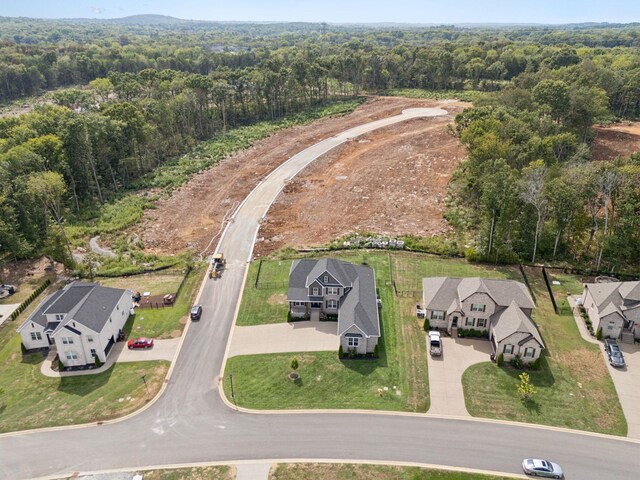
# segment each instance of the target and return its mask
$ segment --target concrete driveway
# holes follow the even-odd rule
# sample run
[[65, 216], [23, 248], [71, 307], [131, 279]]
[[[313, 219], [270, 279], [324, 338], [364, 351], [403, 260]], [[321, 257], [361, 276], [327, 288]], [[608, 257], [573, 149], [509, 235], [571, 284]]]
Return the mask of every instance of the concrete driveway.
[[635, 345], [625, 344], [621, 343], [619, 344], [625, 358], [626, 367], [621, 369], [612, 367], [609, 363], [604, 347], [603, 342], [597, 340], [589, 334], [580, 315], [576, 309], [576, 296], [569, 296], [568, 301], [574, 313], [574, 318], [581, 335], [585, 341], [598, 345], [603, 355], [603, 360], [607, 366], [614, 384], [620, 403], [628, 425], [628, 431], [627, 436], [636, 439], [640, 439], [640, 349]]
[[174, 338], [161, 340], [155, 339], [153, 348], [149, 349], [129, 350], [126, 346], [126, 342], [119, 343], [117, 347], [120, 351], [116, 351], [113, 353], [117, 355], [116, 362], [130, 362], [139, 361], [162, 360], [172, 361], [181, 338]]
[[233, 331], [228, 357], [253, 354], [295, 352], [322, 351], [337, 351], [339, 347], [339, 338], [337, 334], [337, 323], [320, 321], [298, 321], [298, 322], [242, 327], [236, 326]]
[[467, 368], [474, 364], [483, 362], [490, 361], [491, 346], [489, 341], [478, 339], [471, 339], [442, 336], [443, 352], [441, 356], [437, 357], [431, 356], [428, 361], [428, 369], [430, 390], [431, 406], [428, 413], [433, 414], [469, 417], [465, 404], [462, 383], [462, 375]]

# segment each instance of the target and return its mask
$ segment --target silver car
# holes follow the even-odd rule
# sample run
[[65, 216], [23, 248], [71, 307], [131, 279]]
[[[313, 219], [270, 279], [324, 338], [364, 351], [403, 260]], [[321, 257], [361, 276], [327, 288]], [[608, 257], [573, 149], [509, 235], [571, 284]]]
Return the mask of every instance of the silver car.
[[558, 464], [542, 459], [524, 459], [522, 463], [522, 467], [525, 474], [533, 476], [547, 477], [549, 478], [560, 479], [565, 478], [562, 469]]

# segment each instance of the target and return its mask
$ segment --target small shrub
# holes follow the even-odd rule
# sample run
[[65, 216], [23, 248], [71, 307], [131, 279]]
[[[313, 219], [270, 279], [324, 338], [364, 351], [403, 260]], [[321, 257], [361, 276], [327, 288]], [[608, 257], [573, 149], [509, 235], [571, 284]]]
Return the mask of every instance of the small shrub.
[[520, 356], [521, 355], [517, 355], [509, 361], [510, 365], [514, 368], [518, 369], [519, 370], [523, 368], [524, 364]]
[[429, 331], [430, 327], [430, 322], [428, 318], [425, 318], [423, 326], [423, 328], [425, 331]]
[[374, 348], [373, 356], [376, 358], [379, 358], [379, 346], [377, 343]]
[[63, 372], [65, 368], [64, 364], [63, 363], [59, 358], [57, 362], [58, 372]]
[[340, 359], [344, 357], [344, 353], [342, 345], [339, 346], [338, 355]]
[[349, 356], [350, 358], [354, 358], [357, 357], [357, 352], [356, 348], [349, 348]]
[[293, 358], [290, 365], [292, 370], [297, 370], [299, 366], [299, 364], [296, 358]]
[[94, 361], [96, 368], [100, 368], [103, 364], [103, 363], [97, 355], [94, 357]]
[[498, 367], [502, 367], [504, 363], [504, 355], [505, 354], [501, 353], [497, 356], [496, 363]]
[[596, 332], [596, 337], [598, 340], [602, 340], [602, 329], [603, 328], [599, 327]]

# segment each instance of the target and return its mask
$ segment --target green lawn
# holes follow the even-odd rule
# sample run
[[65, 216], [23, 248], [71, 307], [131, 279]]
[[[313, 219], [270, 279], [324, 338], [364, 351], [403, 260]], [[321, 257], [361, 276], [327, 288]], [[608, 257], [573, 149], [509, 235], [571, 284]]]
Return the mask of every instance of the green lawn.
[[[180, 336], [188, 317], [189, 312], [201, 283], [204, 272], [204, 268], [194, 268], [189, 274], [173, 307], [169, 307], [157, 309], [136, 309], [136, 313], [128, 321], [124, 329], [129, 337], [175, 338]], [[180, 279], [171, 291], [175, 292]]]
[[126, 289], [130, 289], [134, 292], [149, 292], [153, 295], [166, 294], [176, 292], [184, 276], [184, 269], [171, 269], [167, 270], [123, 277], [96, 277], [95, 282], [107, 287]]
[[516, 391], [518, 372], [507, 367], [499, 368], [489, 362], [472, 366], [462, 375], [466, 405], [470, 414], [475, 416], [536, 423], [626, 436], [627, 426], [612, 380], [602, 359], [602, 354], [597, 346], [587, 343], [581, 338], [574, 320], [570, 314], [555, 315], [540, 270], [528, 268], [526, 272], [537, 299], [537, 305], [534, 316], [547, 347], [541, 372], [531, 372], [531, 379], [537, 390], [533, 402], [527, 405], [520, 401]]
[[10, 340], [0, 351], [0, 386], [5, 392], [0, 398], [0, 432], [4, 432], [43, 427], [84, 423], [115, 418], [134, 411], [146, 403], [148, 396], [140, 376], [146, 375], [151, 399], [161, 386], [169, 366], [169, 362], [142, 362], [119, 364], [100, 374], [61, 378], [47, 378], [39, 372], [43, 357], [40, 353], [22, 356], [20, 348], [20, 337], [11, 330], [3, 329], [0, 336], [11, 336]]
[[271, 473], [270, 480], [314, 480], [318, 479], [329, 480], [368, 480], [372, 479], [379, 480], [503, 480], [511, 477], [495, 476], [412, 467], [406, 467], [379, 465], [357, 464], [279, 464]]
[[[581, 296], [584, 290], [584, 286], [580, 277], [575, 275], [562, 273], [559, 271], [551, 270], [547, 269], [547, 275], [553, 291], [556, 303], [561, 314], [570, 313], [571, 309], [567, 299], [567, 295], [577, 295]], [[558, 281], [561, 285], [554, 285], [552, 281]]]
[[[380, 359], [339, 360], [335, 352], [318, 352], [299, 354], [281, 354], [234, 357], [228, 360], [225, 377], [233, 374], [234, 389], [238, 405], [254, 409], [355, 408], [411, 411], [425, 412], [429, 407], [429, 394], [426, 344], [422, 324], [415, 316], [415, 303], [420, 301], [422, 276], [474, 276], [522, 279], [518, 269], [470, 264], [460, 259], [445, 259], [435, 256], [402, 252], [348, 251], [328, 254], [353, 263], [366, 263], [374, 269], [379, 292], [383, 303], [382, 316], [383, 335], [380, 342]], [[239, 315], [239, 325], [253, 325], [286, 321], [287, 303], [277, 304], [272, 300], [279, 295], [286, 300], [287, 283], [291, 260], [262, 260], [259, 288], [254, 287], [258, 266], [257, 262], [251, 265]], [[295, 355], [300, 363], [301, 382], [293, 383], [287, 377], [291, 360]], [[398, 287], [406, 294], [395, 296], [391, 280], [391, 271]], [[230, 399], [230, 381], [224, 381], [225, 392]]]
[[231, 480], [235, 479], [235, 470], [228, 466], [213, 466], [186, 468], [172, 469], [154, 470], [140, 471], [139, 474], [143, 475], [145, 480]]

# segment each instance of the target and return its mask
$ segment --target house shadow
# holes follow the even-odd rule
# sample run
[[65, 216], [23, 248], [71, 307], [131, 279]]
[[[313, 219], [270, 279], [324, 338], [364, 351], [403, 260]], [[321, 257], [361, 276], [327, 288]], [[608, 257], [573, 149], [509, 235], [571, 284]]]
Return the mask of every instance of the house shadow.
[[26, 353], [22, 355], [21, 359], [21, 363], [27, 365], [37, 365], [43, 362], [47, 357], [47, 352], [42, 351], [38, 351], [33, 353]]
[[112, 366], [102, 373], [73, 376], [65, 376], [60, 378], [60, 382], [57, 389], [62, 392], [72, 395], [83, 397], [93, 392], [97, 389], [102, 387], [108, 383], [114, 370], [114, 366]]
[[506, 374], [515, 380], [519, 382], [519, 375], [524, 372], [529, 373], [530, 379], [534, 387], [547, 388], [552, 387], [555, 383], [555, 378], [549, 366], [546, 353], [541, 354], [540, 370], [519, 369], [513, 368], [506, 362], [502, 368]]

